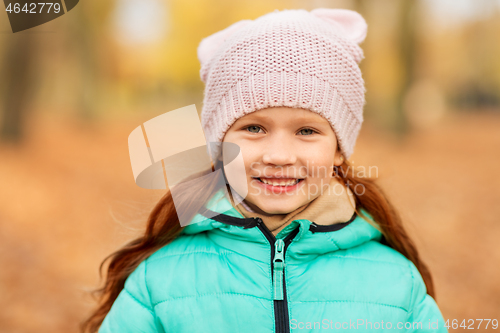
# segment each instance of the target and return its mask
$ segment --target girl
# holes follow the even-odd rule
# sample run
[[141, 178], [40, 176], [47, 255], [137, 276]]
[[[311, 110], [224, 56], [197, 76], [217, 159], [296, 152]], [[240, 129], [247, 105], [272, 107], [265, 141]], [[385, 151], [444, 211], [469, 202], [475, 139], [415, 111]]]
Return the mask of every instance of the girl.
[[[244, 164], [246, 192], [227, 179], [227, 155], [223, 145], [211, 150], [215, 172], [185, 187], [183, 200], [174, 204], [171, 193], [167, 192], [150, 214], [145, 234], [111, 255], [105, 284], [101, 291], [101, 304], [82, 327], [87, 332], [284, 332], [297, 331], [314, 332], [324, 329], [371, 331], [446, 332], [443, 318], [434, 300], [434, 289], [430, 273], [402, 225], [400, 218], [373, 179], [355, 176], [348, 161], [363, 120], [364, 84], [358, 64], [364, 56], [359, 44], [366, 36], [366, 23], [358, 13], [347, 10], [318, 8], [311, 11], [299, 10], [274, 11], [257, 19], [240, 21], [204, 39], [198, 47], [202, 79], [206, 85], [202, 115], [202, 124], [208, 142], [237, 145], [241, 150]], [[180, 227], [179, 216], [193, 209], [196, 201], [204, 203], [202, 207], [196, 207], [187, 226]], [[229, 190], [217, 187], [221, 176], [230, 185]]]

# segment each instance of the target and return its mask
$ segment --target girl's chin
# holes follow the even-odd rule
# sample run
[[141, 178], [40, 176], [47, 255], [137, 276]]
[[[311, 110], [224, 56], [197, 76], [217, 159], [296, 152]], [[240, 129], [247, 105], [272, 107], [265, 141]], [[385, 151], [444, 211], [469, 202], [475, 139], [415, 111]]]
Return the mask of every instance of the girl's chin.
[[[272, 215], [277, 214], [287, 214], [302, 206], [303, 205], [293, 204], [289, 202], [285, 203], [282, 199], [271, 200], [264, 198], [266, 202], [261, 204], [257, 201], [257, 203], [252, 203], [251, 207], [254, 211], [256, 206], [261, 212]], [[248, 201], [248, 196], [246, 200]]]
[[278, 211], [274, 211], [266, 212], [267, 214], [272, 215], [285, 215], [290, 213], [294, 211], [296, 209], [291, 209], [293, 210]]

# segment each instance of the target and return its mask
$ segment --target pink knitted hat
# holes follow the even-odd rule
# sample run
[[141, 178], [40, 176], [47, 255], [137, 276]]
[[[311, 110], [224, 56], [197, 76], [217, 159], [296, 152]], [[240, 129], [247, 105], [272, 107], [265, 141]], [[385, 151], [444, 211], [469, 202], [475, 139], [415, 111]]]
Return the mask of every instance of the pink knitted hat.
[[[275, 11], [253, 20], [242, 20], [202, 40], [198, 47], [198, 57], [201, 63], [200, 77], [205, 84], [205, 89], [201, 120], [207, 142], [221, 142], [226, 132], [237, 119], [256, 110], [271, 107], [284, 106], [307, 109], [317, 113], [329, 121], [337, 137], [341, 151], [348, 160], [352, 152], [363, 120], [364, 92], [364, 83], [358, 64], [363, 59], [363, 51], [358, 45], [366, 38], [367, 24], [361, 15], [351, 10], [318, 8], [309, 12], [303, 9]], [[215, 160], [218, 153], [218, 146], [210, 152]]]

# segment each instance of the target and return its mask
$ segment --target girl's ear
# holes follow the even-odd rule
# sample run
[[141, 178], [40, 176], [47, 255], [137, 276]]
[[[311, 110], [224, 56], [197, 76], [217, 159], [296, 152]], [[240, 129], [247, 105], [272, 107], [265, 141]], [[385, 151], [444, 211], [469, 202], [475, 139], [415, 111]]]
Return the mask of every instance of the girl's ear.
[[[217, 32], [203, 39], [202, 40], [199, 45], [197, 51], [198, 58], [202, 66], [209, 61], [219, 47], [232, 35], [243, 27], [252, 22], [252, 20], [241, 20], [220, 31]], [[205, 83], [206, 79], [206, 74], [202, 76], [202, 79]]]
[[362, 43], [365, 39], [367, 34], [367, 24], [364, 18], [358, 13], [354, 11], [345, 9], [315, 8], [310, 13], [340, 28], [344, 36], [358, 44]]
[[339, 145], [337, 145], [337, 148], [334, 157], [334, 164], [335, 166], [339, 166], [343, 164], [345, 158], [344, 158]]

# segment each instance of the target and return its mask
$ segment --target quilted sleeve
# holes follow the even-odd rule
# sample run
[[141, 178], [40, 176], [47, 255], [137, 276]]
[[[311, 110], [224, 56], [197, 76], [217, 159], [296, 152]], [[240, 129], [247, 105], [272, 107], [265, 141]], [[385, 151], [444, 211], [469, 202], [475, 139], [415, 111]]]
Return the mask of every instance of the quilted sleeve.
[[146, 283], [146, 261], [143, 261], [132, 273], [127, 279], [123, 290], [121, 291], [104, 320], [98, 332], [101, 333], [150, 333], [163, 332], [163, 330], [159, 331], [156, 326], [154, 309], [152, 307], [150, 297]]
[[413, 280], [412, 292], [407, 322], [406, 327], [409, 327], [406, 332], [424, 333], [429, 332], [440, 333], [444, 333], [448, 332], [447, 328], [444, 326], [445, 322], [439, 308], [435, 301], [427, 292], [423, 278], [413, 262], [409, 261], [411, 273]]

